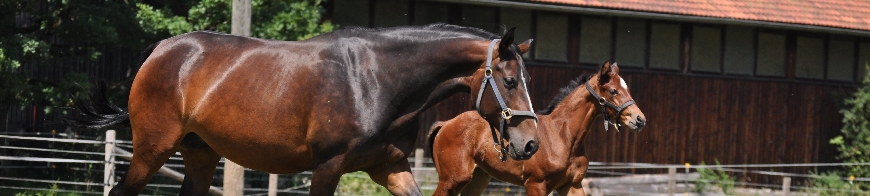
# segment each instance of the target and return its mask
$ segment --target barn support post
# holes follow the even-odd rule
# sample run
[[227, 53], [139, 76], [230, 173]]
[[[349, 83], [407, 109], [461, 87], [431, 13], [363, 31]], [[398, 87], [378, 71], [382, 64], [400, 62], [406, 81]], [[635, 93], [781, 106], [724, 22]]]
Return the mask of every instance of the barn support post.
[[113, 188], [114, 182], [114, 171], [115, 165], [114, 167], [115, 158], [114, 154], [116, 135], [116, 130], [106, 130], [105, 147], [105, 156], [104, 161], [105, 159], [104, 174], [104, 191], [103, 195], [106, 196], [108, 195], [110, 190]]

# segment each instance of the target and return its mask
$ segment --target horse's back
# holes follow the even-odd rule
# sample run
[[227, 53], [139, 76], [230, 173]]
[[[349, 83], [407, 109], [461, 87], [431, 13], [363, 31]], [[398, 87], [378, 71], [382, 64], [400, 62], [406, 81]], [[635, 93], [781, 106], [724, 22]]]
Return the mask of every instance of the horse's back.
[[[320, 66], [322, 62], [317, 53], [321, 48], [317, 43], [273, 41], [208, 32], [194, 32], [163, 40], [142, 65], [131, 90], [129, 107], [132, 122], [153, 121], [182, 128], [181, 134], [195, 132], [218, 153], [249, 167], [277, 173], [296, 172], [282, 168], [294, 168], [309, 169], [314, 163], [300, 160], [309, 160], [309, 150], [304, 144], [312, 119], [314, 108], [326, 103], [316, 103], [312, 97], [330, 97], [321, 95], [326, 89], [330, 89]], [[277, 168], [267, 163], [271, 161], [290, 162], [286, 165]], [[239, 156], [258, 157], [268, 157], [268, 159], [244, 159]], [[273, 151], [259, 151], [253, 149], [276, 149]], [[140, 126], [152, 126], [141, 122]]]

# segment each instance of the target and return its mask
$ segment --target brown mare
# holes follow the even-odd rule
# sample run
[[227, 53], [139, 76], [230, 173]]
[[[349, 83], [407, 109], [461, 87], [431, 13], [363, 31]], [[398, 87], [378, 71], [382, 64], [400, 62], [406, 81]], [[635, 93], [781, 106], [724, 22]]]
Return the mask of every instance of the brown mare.
[[504, 163], [498, 159], [498, 153], [493, 149], [495, 132], [491, 132], [486, 122], [473, 112], [466, 112], [450, 120], [434, 124], [429, 137], [429, 144], [439, 176], [439, 183], [434, 195], [479, 195], [483, 192], [492, 177], [510, 183], [525, 186], [528, 195], [546, 195], [554, 190], [558, 191], [559, 195], [585, 195], [580, 182], [586, 173], [588, 162], [583, 141], [594, 120], [601, 114], [618, 118], [614, 124], [615, 127], [621, 126], [640, 131], [645, 123], [644, 115], [633, 102], [627, 86], [619, 75], [619, 69], [616, 63], [605, 62], [599, 71], [592, 76], [584, 76], [574, 81], [567, 87], [562, 88], [561, 92], [540, 117], [538, 135], [541, 145], [538, 152], [530, 159], [523, 161], [510, 160]]
[[[180, 151], [184, 161], [186, 175], [179, 195], [205, 195], [212, 181], [218, 161], [222, 156], [245, 167], [271, 173], [296, 173], [313, 169], [310, 193], [314, 195], [333, 195], [341, 174], [356, 171], [366, 171], [374, 181], [384, 186], [394, 195], [421, 195], [406, 159], [416, 143], [417, 114], [456, 92], [483, 92], [478, 110], [489, 123], [498, 124], [506, 109], [533, 111], [525, 87], [524, 68], [519, 56], [528, 50], [531, 40], [518, 45], [513, 44], [513, 28], [502, 37], [479, 29], [440, 24], [435, 25], [376, 29], [356, 28], [340, 30], [302, 41], [274, 41], [209, 32], [194, 32], [166, 39], [154, 45], [133, 82], [127, 111], [111, 104], [104, 98], [92, 96], [89, 103], [78, 103], [78, 109], [96, 119], [72, 120], [71, 123], [92, 128], [103, 127], [129, 120], [132, 129], [134, 153], [127, 174], [111, 191], [111, 195], [138, 195], [160, 166], [175, 152]], [[537, 150], [535, 131], [537, 124], [533, 116], [519, 116], [507, 124], [512, 157], [526, 159]]]

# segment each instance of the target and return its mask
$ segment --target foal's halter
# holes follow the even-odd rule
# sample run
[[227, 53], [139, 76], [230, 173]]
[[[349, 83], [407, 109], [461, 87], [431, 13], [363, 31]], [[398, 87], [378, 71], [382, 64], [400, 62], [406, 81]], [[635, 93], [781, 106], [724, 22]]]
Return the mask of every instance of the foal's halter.
[[635, 101], [633, 100], [628, 101], [619, 106], [617, 106], [611, 102], [606, 101], [605, 99], [596, 93], [588, 83], [585, 84], [587, 90], [597, 99], [601, 108], [602, 114], [605, 122], [604, 127], [606, 132], [608, 129], [608, 124], [612, 124], [619, 132], [619, 126], [618, 122], [610, 122], [618, 119], [613, 119], [607, 114], [605, 106], [609, 107], [614, 110], [615, 110], [615, 114], [614, 118], [618, 118], [621, 114], [623, 110], [630, 106], [635, 104]]
[[[507, 150], [503, 141], [505, 131], [504, 127], [505, 121], [510, 119], [514, 116], [527, 116], [533, 118], [537, 121], [538, 119], [536, 115], [533, 111], [527, 111], [513, 110], [507, 106], [498, 89], [498, 87], [492, 74], [493, 72], [491, 68], [493, 51], [495, 44], [501, 39], [493, 39], [488, 48], [485, 73], [476, 101], [476, 107], [479, 113], [482, 113], [480, 105], [483, 93], [485, 90], [486, 85], [488, 82], [501, 108], [501, 114], [499, 120], [499, 128], [500, 134], [498, 139], [494, 138], [496, 145], [500, 145], [499, 154], [503, 163], [507, 158]], [[521, 56], [518, 60], [521, 65], [522, 63]], [[521, 69], [519, 73], [523, 73]], [[489, 126], [492, 130], [492, 125]]]

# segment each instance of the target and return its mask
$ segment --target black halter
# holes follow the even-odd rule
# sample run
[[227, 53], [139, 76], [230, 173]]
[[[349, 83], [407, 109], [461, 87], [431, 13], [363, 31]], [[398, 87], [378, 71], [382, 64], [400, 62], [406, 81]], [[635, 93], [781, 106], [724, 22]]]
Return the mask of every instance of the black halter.
[[[480, 107], [481, 99], [487, 83], [489, 83], [501, 108], [499, 123], [499, 128], [500, 134], [498, 138], [494, 137], [495, 143], [494, 145], [500, 145], [499, 153], [502, 162], [506, 161], [507, 155], [507, 150], [503, 141], [505, 131], [504, 126], [506, 120], [508, 120], [514, 116], [527, 116], [533, 118], [537, 121], [538, 119], [536, 115], [533, 111], [527, 111], [513, 110], [508, 107], [507, 106], [498, 89], [494, 79], [492, 76], [492, 71], [491, 67], [493, 50], [495, 45], [500, 39], [493, 39], [488, 48], [485, 74], [476, 100], [476, 107], [478, 112], [482, 114]], [[522, 63], [521, 56], [518, 60], [521, 65]], [[492, 124], [489, 128], [493, 129]], [[523, 73], [521, 69], [520, 73]]]
[[608, 124], [613, 124], [617, 131], [619, 131], [619, 126], [618, 122], [614, 123], [610, 121], [614, 120], [607, 114], [605, 106], [612, 108], [615, 112], [615, 117], [619, 117], [624, 109], [625, 109], [631, 105], [635, 104], [635, 101], [633, 100], [628, 101], [619, 106], [617, 106], [611, 102], [606, 101], [605, 99], [597, 94], [587, 82], [585, 85], [587, 90], [595, 97], [601, 107], [602, 114], [605, 122], [604, 127], [606, 132], [608, 129]]

